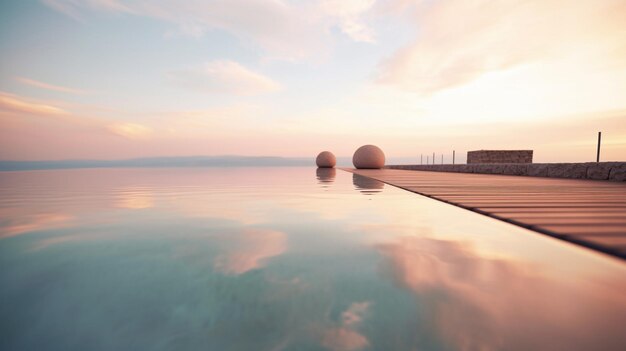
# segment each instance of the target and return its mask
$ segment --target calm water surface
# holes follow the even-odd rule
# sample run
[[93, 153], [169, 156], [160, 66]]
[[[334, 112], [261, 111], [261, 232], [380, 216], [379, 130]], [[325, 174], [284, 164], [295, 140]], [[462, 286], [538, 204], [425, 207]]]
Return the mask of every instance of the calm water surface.
[[0, 173], [0, 350], [617, 350], [626, 349], [626, 266], [623, 262], [343, 171], [307, 168], [215, 169], [117, 169], [42, 171]]

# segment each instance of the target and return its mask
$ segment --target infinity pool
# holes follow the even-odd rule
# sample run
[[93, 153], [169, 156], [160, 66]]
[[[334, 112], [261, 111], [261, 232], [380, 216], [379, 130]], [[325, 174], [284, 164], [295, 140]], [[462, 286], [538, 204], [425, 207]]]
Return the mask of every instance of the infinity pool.
[[626, 266], [624, 262], [535, 233], [343, 171], [308, 168], [187, 168], [183, 169], [99, 169], [0, 173], [0, 350], [12, 350], [558, 350], [623, 350], [626, 346]]

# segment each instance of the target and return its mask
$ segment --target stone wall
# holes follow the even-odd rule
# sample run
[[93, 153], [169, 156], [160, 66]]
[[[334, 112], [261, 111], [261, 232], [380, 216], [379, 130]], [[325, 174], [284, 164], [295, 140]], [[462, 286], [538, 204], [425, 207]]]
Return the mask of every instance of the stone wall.
[[540, 177], [585, 179], [594, 180], [626, 181], [626, 162], [591, 162], [587, 163], [531, 163], [523, 164], [519, 163], [497, 164], [479, 164], [439, 165], [393, 165], [387, 166], [384, 168], [428, 171], [469, 173], [496, 174], [505, 175], [533, 176]]
[[532, 163], [533, 150], [479, 150], [475, 151], [469, 151], [467, 154], [467, 163], [469, 164], [506, 163]]

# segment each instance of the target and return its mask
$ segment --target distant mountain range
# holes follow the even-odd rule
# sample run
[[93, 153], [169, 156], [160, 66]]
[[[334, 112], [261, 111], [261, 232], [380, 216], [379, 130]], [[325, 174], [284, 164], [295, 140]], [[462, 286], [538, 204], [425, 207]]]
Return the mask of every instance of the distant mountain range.
[[[296, 158], [264, 156], [188, 156], [186, 157], [160, 157], [138, 158], [118, 160], [64, 160], [42, 161], [0, 161], [0, 171], [42, 170], [51, 169], [99, 168], [133, 168], [200, 167], [282, 167], [315, 166], [315, 158]], [[352, 167], [350, 157], [337, 157], [337, 166]], [[410, 159], [397, 159], [391, 160], [396, 164], [412, 163]]]
[[141, 167], [143, 168], [156, 167], [249, 167], [300, 166], [314, 165], [314, 159], [302, 158], [262, 157], [234, 156], [192, 156], [188, 157], [160, 157], [138, 158], [118, 160], [66, 160], [44, 161], [0, 161], [0, 171], [34, 170], [53, 169], [92, 168], [128, 168]]

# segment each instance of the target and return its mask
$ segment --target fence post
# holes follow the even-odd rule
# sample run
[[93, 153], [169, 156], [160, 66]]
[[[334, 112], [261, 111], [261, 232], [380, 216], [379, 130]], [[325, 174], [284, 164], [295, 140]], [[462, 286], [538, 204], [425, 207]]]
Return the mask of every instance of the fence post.
[[599, 162], [600, 158], [601, 139], [601, 132], [598, 132], [598, 136], [597, 151], [597, 155], [596, 162]]

